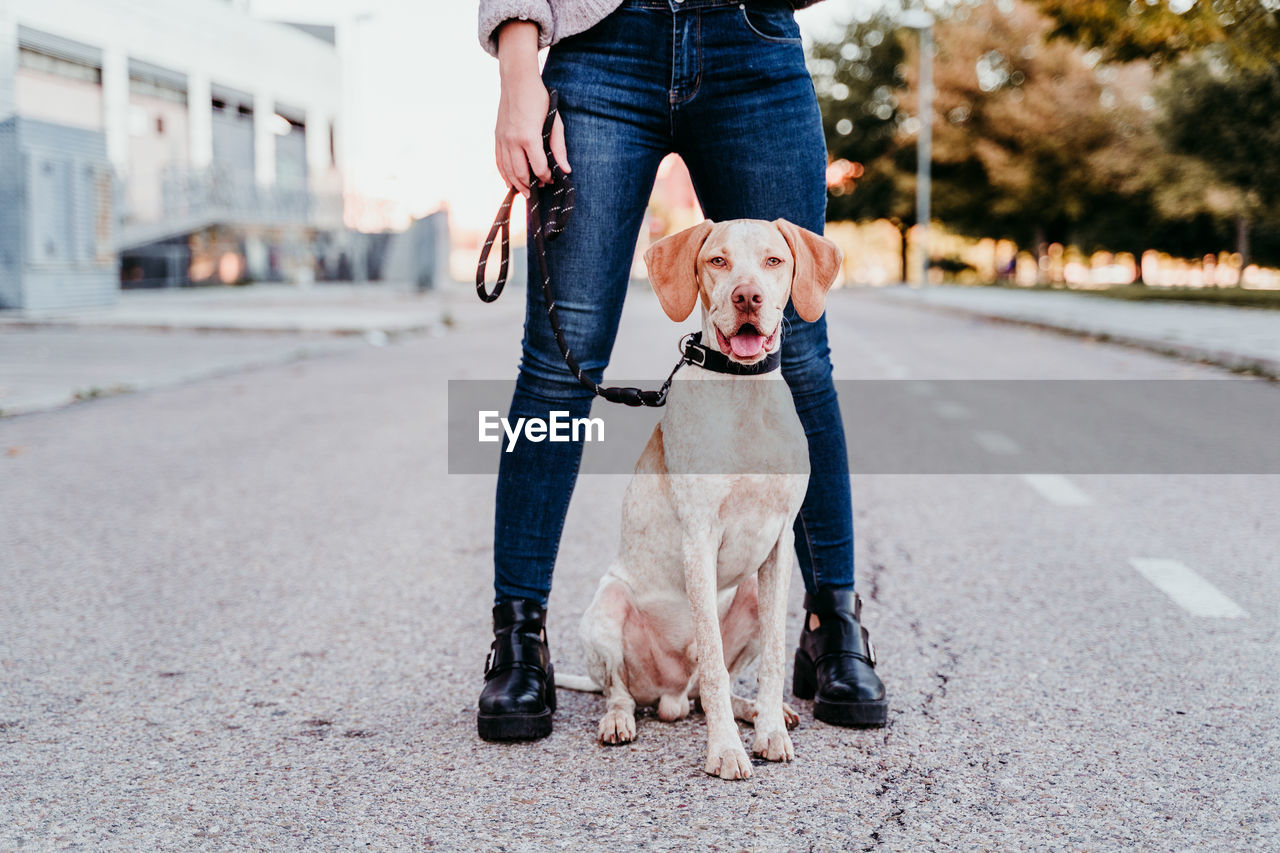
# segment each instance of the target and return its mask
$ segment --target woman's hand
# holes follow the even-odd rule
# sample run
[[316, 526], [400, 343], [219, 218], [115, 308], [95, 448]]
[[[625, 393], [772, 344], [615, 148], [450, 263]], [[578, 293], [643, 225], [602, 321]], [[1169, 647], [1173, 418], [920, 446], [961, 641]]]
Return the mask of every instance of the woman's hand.
[[[549, 95], [541, 79], [537, 60], [539, 27], [531, 22], [513, 20], [503, 24], [498, 33], [498, 45], [501, 93], [495, 132], [495, 157], [498, 170], [509, 187], [515, 187], [527, 198], [529, 194], [529, 177], [531, 169], [543, 186], [551, 181], [551, 172], [542, 145], [541, 133], [549, 102]], [[563, 125], [558, 112], [554, 121], [550, 145], [556, 161], [565, 173], [570, 172], [565, 146]]]

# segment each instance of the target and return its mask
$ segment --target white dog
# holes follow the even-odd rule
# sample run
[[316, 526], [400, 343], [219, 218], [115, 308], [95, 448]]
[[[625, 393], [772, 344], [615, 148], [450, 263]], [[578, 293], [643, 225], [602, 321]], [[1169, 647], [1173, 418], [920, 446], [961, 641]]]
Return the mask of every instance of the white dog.
[[[673, 722], [689, 714], [689, 697], [698, 698], [709, 725], [705, 771], [729, 780], [749, 777], [752, 771], [734, 717], [755, 724], [754, 753], [772, 761], [790, 761], [795, 753], [787, 729], [799, 719], [783, 701], [786, 604], [793, 557], [793, 524], [808, 486], [808, 445], [789, 390], [776, 367], [784, 341], [783, 310], [789, 297], [803, 320], [819, 319], [842, 255], [832, 242], [786, 221], [738, 220], [701, 224], [655, 243], [644, 256], [652, 283], [665, 313], [679, 323], [701, 302], [704, 350], [692, 350], [705, 366], [685, 366], [675, 376], [664, 413], [639, 460], [624, 498], [620, 553], [603, 578], [580, 626], [591, 681], [561, 677], [560, 686], [601, 689], [608, 705], [598, 729], [602, 744], [629, 743], [636, 735], [635, 704], [656, 705], [660, 719]], [[732, 677], [759, 657], [757, 701], [731, 695]]]

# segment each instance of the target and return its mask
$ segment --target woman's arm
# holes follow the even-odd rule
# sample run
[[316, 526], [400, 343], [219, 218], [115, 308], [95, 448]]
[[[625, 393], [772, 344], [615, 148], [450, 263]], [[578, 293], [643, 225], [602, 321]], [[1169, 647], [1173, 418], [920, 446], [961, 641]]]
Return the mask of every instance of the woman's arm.
[[[529, 174], [531, 169], [543, 184], [551, 181], [551, 173], [542, 147], [541, 132], [549, 101], [548, 93], [542, 82], [538, 65], [539, 25], [528, 21], [510, 20], [498, 27], [497, 37], [501, 92], [495, 134], [495, 158], [498, 170], [509, 187], [516, 187], [526, 198], [529, 193]], [[553, 126], [551, 149], [556, 161], [564, 172], [570, 172], [565, 147], [563, 125], [558, 113]]]

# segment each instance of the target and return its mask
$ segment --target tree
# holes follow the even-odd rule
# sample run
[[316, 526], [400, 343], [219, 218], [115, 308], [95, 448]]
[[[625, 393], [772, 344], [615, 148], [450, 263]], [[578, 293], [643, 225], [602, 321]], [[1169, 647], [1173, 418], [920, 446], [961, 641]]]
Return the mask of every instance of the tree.
[[1120, 62], [1147, 60], [1159, 66], [1214, 45], [1223, 47], [1237, 66], [1257, 68], [1280, 61], [1280, 4], [1274, 0], [1171, 0], [1164, 2], [1117, 0], [1036, 0], [1037, 6], [1055, 22], [1050, 37], [1065, 39], [1091, 49], [1098, 49], [1105, 61]]
[[1237, 249], [1247, 263], [1250, 255], [1249, 234], [1256, 221], [1280, 222], [1280, 70], [1275, 66], [1259, 68], [1232, 68], [1208, 55], [1176, 67], [1159, 93], [1165, 112], [1159, 128], [1171, 151], [1201, 160], [1212, 174], [1215, 182], [1231, 190], [1231, 212], [1236, 225]]
[[[1271, 90], [1259, 84], [1230, 98], [1210, 87], [1171, 122], [1202, 142], [1198, 150], [1190, 138], [1173, 145], [1170, 120], [1162, 121], [1156, 73], [1148, 62], [1102, 63], [1097, 53], [1050, 35], [1057, 26], [1031, 1], [960, 4], [935, 28], [933, 214], [953, 230], [976, 237], [1003, 237], [1038, 250], [1049, 241], [1142, 254], [1148, 247], [1193, 256], [1231, 246], [1231, 221], [1241, 208], [1241, 192], [1263, 178], [1248, 166], [1280, 156], [1274, 117], [1280, 114]], [[851, 25], [842, 43], [816, 45], [812, 64], [831, 156], [861, 165], [832, 186], [828, 209], [831, 219], [892, 219], [903, 232], [914, 222], [917, 46], [913, 33], [895, 28], [890, 20], [878, 19]], [[1234, 112], [1244, 123], [1230, 144], [1216, 142], [1235, 106], [1255, 98], [1255, 108]], [[1228, 112], [1194, 117], [1193, 103], [1222, 106]], [[1214, 150], [1239, 170], [1238, 181], [1213, 159]], [[1269, 224], [1256, 229], [1264, 248], [1273, 243]], [[1280, 187], [1276, 172], [1265, 172], [1270, 186]], [[1259, 69], [1249, 79], [1276, 80]]]
[[1247, 263], [1252, 254], [1270, 262], [1280, 262], [1280, 178], [1280, 2], [1276, 0], [1171, 0], [1167, 3], [1130, 3], [1123, 0], [1036, 0], [1037, 5], [1056, 22], [1050, 34], [1098, 51], [1103, 61], [1149, 60], [1155, 68], [1167, 68], [1157, 92], [1164, 117], [1155, 125], [1164, 150], [1143, 161], [1141, 172], [1157, 172], [1153, 194], [1166, 217], [1179, 226], [1198, 219], [1200, 233], [1212, 232], [1215, 248], [1230, 243], [1233, 231], [1235, 247]]
[[[1138, 229], [1121, 227], [1129, 221], [1149, 219], [1150, 202], [1120, 164], [1132, 163], [1150, 132], [1139, 101], [1151, 85], [1144, 68], [1136, 67], [1101, 72], [1082, 49], [1061, 41], [1045, 41], [1051, 25], [1031, 4], [986, 3], [961, 9], [937, 27], [935, 70], [935, 209], [947, 225], [974, 236], [999, 236], [1038, 246], [1047, 241], [1074, 242], [1086, 247], [1137, 248]], [[1098, 227], [1100, 212], [1117, 212], [1105, 231]], [[907, 106], [914, 105], [914, 87], [910, 85]]]
[[828, 218], [834, 221], [890, 220], [900, 230], [904, 276], [906, 271], [907, 231], [915, 222], [913, 152], [900, 129], [904, 117], [899, 106], [900, 93], [906, 83], [903, 66], [905, 52], [896, 23], [881, 15], [865, 21], [852, 20], [839, 42], [815, 44], [809, 64], [820, 104], [829, 156], [836, 164], [849, 164], [829, 181]]

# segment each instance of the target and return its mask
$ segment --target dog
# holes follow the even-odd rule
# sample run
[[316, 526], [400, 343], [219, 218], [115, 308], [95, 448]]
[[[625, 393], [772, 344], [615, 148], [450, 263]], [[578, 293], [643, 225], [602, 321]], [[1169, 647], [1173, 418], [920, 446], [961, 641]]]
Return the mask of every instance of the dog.
[[[793, 525], [808, 486], [808, 444], [787, 385], [778, 370], [733, 376], [690, 364], [676, 372], [664, 413], [639, 459], [624, 497], [619, 555], [603, 577], [579, 627], [590, 679], [558, 678], [560, 687], [601, 690], [607, 703], [597, 734], [601, 744], [628, 743], [636, 737], [635, 706], [656, 706], [660, 720], [675, 721], [688, 716], [690, 697], [699, 701], [707, 720], [706, 772], [724, 779], [746, 779], [753, 773], [734, 718], [754, 724], [753, 753], [771, 761], [792, 761], [795, 752], [788, 730], [799, 718], [783, 701], [786, 608], [793, 561]], [[664, 312], [675, 322], [685, 321], [700, 302], [704, 345], [739, 371], [774, 364], [784, 343], [783, 311], [789, 297], [802, 320], [817, 321], [841, 264], [841, 253], [833, 242], [781, 219], [702, 223], [654, 243], [644, 255], [651, 281]], [[734, 677], [758, 658], [758, 695], [754, 701], [730, 693]]]

